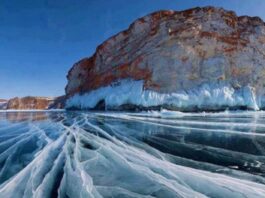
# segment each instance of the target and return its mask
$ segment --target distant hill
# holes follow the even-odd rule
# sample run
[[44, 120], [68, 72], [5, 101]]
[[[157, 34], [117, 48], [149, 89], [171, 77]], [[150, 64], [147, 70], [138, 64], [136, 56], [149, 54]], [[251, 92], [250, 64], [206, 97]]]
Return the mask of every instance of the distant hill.
[[56, 109], [60, 109], [64, 108], [64, 102], [65, 98], [64, 96], [56, 97], [40, 97], [32, 96], [28, 96], [26, 97], [21, 97], [23, 98], [16, 97], [8, 100], [0, 99], [0, 109], [4, 110], [8, 110], [12, 109], [17, 110], [27, 110], [34, 109], [39, 110]]

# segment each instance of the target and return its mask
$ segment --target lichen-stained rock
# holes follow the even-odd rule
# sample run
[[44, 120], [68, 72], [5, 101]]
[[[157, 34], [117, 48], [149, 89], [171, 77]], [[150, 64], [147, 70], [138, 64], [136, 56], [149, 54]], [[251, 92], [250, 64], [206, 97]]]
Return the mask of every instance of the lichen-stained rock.
[[[174, 109], [205, 110], [231, 108], [261, 109], [265, 107], [265, 24], [259, 17], [237, 16], [233, 11], [227, 11], [221, 8], [205, 7], [181, 11], [161, 11], [153, 13], [137, 20], [126, 30], [112, 37], [99, 46], [92, 57], [83, 59], [74, 65], [67, 75], [68, 83], [66, 89], [68, 108], [95, 108], [97, 103], [104, 101], [106, 106], [110, 108], [127, 104], [149, 108], [151, 106], [147, 101], [159, 100], [158, 105]], [[106, 101], [113, 101], [106, 92], [107, 87], [112, 87], [115, 82], [123, 82], [127, 79], [142, 82], [141, 94], [136, 95], [141, 98], [137, 100], [126, 97], [126, 99], [110, 105]], [[87, 100], [97, 100], [91, 105], [85, 105], [84, 97]], [[215, 104], [218, 95], [224, 102]], [[149, 93], [156, 94], [156, 98], [147, 97]], [[98, 94], [98, 89], [105, 90], [103, 94]], [[193, 98], [201, 99], [196, 104]], [[192, 108], [189, 107], [189, 102], [192, 102]], [[207, 91], [201, 88], [207, 86]], [[92, 94], [97, 92], [97, 98]], [[173, 94], [182, 94], [177, 97]], [[108, 90], [113, 94], [113, 90]], [[146, 100], [141, 99], [146, 96]], [[95, 97], [92, 99], [88, 96]]]

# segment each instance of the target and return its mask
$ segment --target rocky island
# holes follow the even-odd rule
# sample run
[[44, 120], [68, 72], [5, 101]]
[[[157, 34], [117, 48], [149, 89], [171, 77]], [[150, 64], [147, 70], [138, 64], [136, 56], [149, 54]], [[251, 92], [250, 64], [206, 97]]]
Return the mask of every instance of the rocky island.
[[56, 109], [60, 109], [64, 108], [64, 96], [56, 97], [40, 97], [26, 96], [28, 97], [23, 97], [21, 98], [17, 97], [7, 100], [0, 100], [0, 109], [3, 110], [33, 110], [31, 109], [40, 110]]
[[66, 108], [71, 109], [119, 109], [126, 110], [164, 108], [185, 111], [191, 111], [235, 109], [247, 109], [256, 110], [265, 109], [265, 24], [259, 17], [238, 16], [232, 11], [227, 11], [221, 8], [209, 7], [204, 7], [181, 11], [159, 11], [143, 17], [132, 23], [128, 29], [112, 37], [99, 46], [92, 57], [82, 59], [73, 66], [69, 72], [66, 90], [67, 99]]

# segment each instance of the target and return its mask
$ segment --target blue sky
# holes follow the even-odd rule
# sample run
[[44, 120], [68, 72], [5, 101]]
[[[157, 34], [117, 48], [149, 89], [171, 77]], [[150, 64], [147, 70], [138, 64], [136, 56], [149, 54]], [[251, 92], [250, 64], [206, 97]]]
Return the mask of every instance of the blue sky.
[[68, 71], [75, 62], [94, 53], [96, 47], [106, 39], [120, 31], [127, 28], [134, 20], [151, 12], [163, 9], [181, 10], [198, 6], [205, 6], [209, 5], [223, 7], [230, 10], [234, 10], [239, 15], [259, 16], [265, 20], [265, 0], [22, 0], [0, 0], [0, 98], [8, 98], [16, 96], [24, 96], [28, 95], [43, 96], [55, 96], [64, 94], [64, 88], [66, 84], [66, 76]]

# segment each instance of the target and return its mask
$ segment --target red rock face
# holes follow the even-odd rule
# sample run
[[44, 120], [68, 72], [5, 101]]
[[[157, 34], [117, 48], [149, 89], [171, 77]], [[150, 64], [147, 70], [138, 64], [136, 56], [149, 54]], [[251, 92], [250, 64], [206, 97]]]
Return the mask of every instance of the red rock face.
[[15, 97], [17, 98], [10, 99], [7, 104], [7, 109], [48, 109], [49, 105], [51, 104], [52, 100], [48, 98], [34, 97], [27, 97], [21, 98]]
[[64, 100], [65, 100], [64, 96], [59, 97], [55, 98], [41, 97], [35, 97], [27, 96], [29, 97], [18, 98], [18, 97], [8, 100], [5, 109], [14, 109], [18, 110], [35, 109], [40, 110], [51, 109], [59, 109], [64, 108]]
[[257, 92], [265, 93], [263, 88], [265, 77], [265, 27], [264, 23], [260, 18], [244, 16], [238, 17], [234, 12], [224, 10], [220, 8], [207, 7], [203, 8], [196, 8], [180, 12], [174, 11], [159, 11], [139, 19], [130, 25], [129, 29], [118, 34], [112, 37], [99, 46], [93, 56], [82, 60], [75, 64], [69, 72], [67, 77], [68, 81], [65, 94], [69, 97], [77, 93], [84, 93], [101, 87], [106, 86], [115, 81], [128, 78], [136, 80], [144, 80], [144, 88], [162, 93], [169, 93], [181, 90], [188, 90], [204, 82], [211, 82], [226, 81], [234, 86], [245, 86], [249, 85], [256, 88]]

